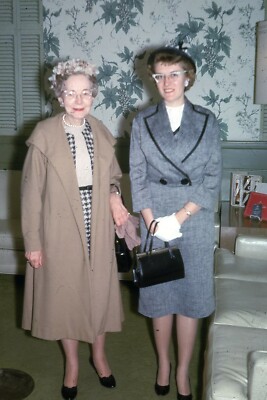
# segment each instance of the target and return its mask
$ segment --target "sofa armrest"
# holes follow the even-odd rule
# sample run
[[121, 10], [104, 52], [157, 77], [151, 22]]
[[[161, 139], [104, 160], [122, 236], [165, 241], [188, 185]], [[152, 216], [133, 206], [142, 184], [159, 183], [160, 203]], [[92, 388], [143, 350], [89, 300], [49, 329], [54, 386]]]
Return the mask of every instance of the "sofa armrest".
[[257, 350], [249, 353], [248, 358], [248, 399], [250, 400], [263, 399], [267, 399], [267, 384], [266, 380], [267, 372], [267, 351], [263, 351]]
[[243, 257], [256, 259], [265, 260], [267, 259], [267, 238], [263, 236], [242, 235], [238, 235], [236, 239], [235, 246], [235, 255]]

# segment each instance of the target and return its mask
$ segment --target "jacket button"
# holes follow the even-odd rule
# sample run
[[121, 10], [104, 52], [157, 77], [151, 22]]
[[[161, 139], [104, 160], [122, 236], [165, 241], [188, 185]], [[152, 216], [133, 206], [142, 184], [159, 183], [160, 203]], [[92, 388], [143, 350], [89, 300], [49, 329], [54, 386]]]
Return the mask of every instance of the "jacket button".
[[167, 184], [167, 180], [163, 178], [161, 178], [160, 181], [161, 184], [166, 185]]
[[181, 184], [184, 185], [188, 185], [189, 184], [189, 180], [187, 178], [183, 178], [181, 181]]

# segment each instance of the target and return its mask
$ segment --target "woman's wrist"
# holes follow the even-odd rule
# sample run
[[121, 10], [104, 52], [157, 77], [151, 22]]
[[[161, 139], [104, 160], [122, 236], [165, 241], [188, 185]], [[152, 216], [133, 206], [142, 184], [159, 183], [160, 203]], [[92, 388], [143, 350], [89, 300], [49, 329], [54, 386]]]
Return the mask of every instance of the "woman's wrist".
[[114, 192], [110, 194], [109, 200], [111, 209], [112, 211], [115, 206], [115, 208], [121, 205], [122, 204], [122, 200], [121, 196], [117, 194]]
[[120, 188], [116, 185], [115, 184], [111, 184], [110, 187], [110, 194], [115, 194], [119, 196], [121, 196], [121, 192]]
[[191, 217], [192, 216], [192, 212], [185, 206], [182, 208], [188, 217]]
[[183, 208], [181, 209], [175, 213], [175, 216], [179, 224], [182, 225], [189, 217], [185, 212], [185, 211]]

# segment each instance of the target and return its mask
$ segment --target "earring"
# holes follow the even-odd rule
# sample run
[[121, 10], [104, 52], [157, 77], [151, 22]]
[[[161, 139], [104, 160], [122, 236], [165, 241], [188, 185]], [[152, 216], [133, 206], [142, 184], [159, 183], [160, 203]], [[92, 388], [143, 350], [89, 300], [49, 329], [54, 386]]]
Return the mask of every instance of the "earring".
[[187, 80], [184, 82], [184, 86], [187, 87], [189, 84], [189, 80]]

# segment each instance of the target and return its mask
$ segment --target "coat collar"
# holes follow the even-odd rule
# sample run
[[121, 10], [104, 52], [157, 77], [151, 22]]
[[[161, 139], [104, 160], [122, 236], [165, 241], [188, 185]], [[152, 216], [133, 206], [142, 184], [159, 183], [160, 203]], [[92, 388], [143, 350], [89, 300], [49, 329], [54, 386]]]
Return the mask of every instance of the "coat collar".
[[[63, 113], [61, 113], [38, 124], [31, 137], [28, 139], [27, 144], [36, 146], [45, 156], [54, 167], [58, 174], [60, 179], [68, 193], [73, 193], [73, 188], [77, 186], [77, 182], [76, 173], [71, 152], [69, 146], [67, 138], [62, 123], [62, 119]], [[98, 171], [110, 164], [109, 158], [113, 157], [114, 150], [112, 150], [116, 140], [111, 135], [107, 135], [105, 131], [105, 127], [95, 118], [89, 115], [86, 117], [92, 129], [94, 144], [94, 164], [94, 174], [98, 179]]]
[[67, 192], [73, 191], [73, 187], [77, 185], [77, 181], [75, 169], [72, 156], [62, 122], [63, 113], [62, 113], [43, 121], [37, 125], [33, 133], [26, 143], [29, 145], [33, 145], [41, 151], [47, 159], [53, 166], [57, 173], [59, 178]]
[[[188, 157], [192, 154], [199, 144], [206, 128], [208, 118], [208, 114], [195, 108], [195, 106], [185, 97], [185, 104], [179, 132], [177, 142], [173, 135], [169, 121], [164, 100], [157, 104], [151, 113], [145, 117], [145, 123], [149, 132], [154, 138], [160, 147], [168, 157], [177, 165], [184, 163]], [[175, 143], [179, 144], [179, 154], [177, 154]]]

